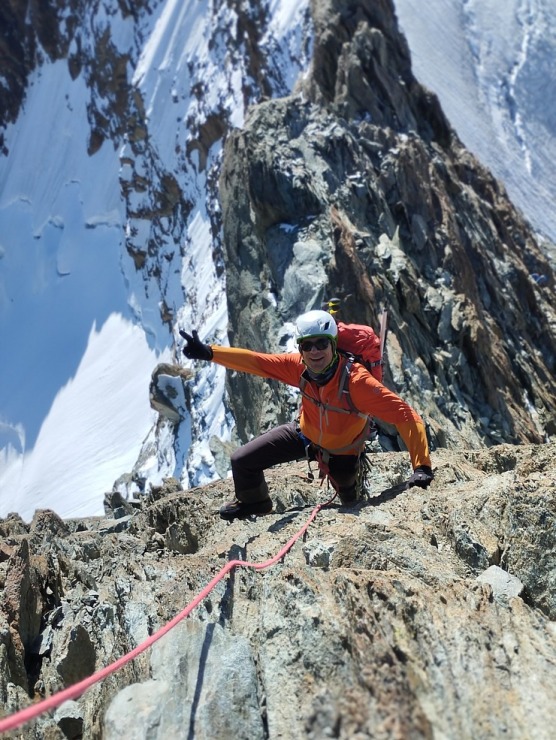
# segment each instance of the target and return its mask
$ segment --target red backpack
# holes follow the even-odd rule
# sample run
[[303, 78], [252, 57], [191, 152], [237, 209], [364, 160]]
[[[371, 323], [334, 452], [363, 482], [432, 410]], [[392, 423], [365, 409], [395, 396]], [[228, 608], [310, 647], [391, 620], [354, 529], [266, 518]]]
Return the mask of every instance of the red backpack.
[[378, 381], [382, 382], [383, 374], [383, 363], [381, 343], [380, 338], [371, 327], [365, 325], [353, 324], [347, 324], [341, 322], [337, 322], [338, 332], [338, 349], [340, 353], [349, 354], [353, 356], [356, 361], [364, 365], [369, 371]]

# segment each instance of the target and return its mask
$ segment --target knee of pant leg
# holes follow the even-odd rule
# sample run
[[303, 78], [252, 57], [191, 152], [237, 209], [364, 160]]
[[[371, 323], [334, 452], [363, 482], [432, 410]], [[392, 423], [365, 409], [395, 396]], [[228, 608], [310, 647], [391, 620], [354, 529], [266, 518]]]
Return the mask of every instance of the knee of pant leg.
[[355, 486], [356, 480], [356, 476], [355, 472], [347, 474], [336, 474], [332, 475], [333, 478], [340, 492], [345, 489], [349, 489]]
[[348, 456], [333, 456], [330, 461], [330, 474], [341, 488], [350, 486], [355, 482], [356, 478], [358, 463], [358, 457], [350, 455]]
[[245, 470], [250, 469], [250, 465], [248, 463], [248, 456], [244, 448], [245, 447], [239, 447], [231, 454], [230, 461], [232, 470]]
[[243, 456], [242, 447], [239, 447], [231, 454], [230, 459], [232, 465], [236, 464], [242, 460]]

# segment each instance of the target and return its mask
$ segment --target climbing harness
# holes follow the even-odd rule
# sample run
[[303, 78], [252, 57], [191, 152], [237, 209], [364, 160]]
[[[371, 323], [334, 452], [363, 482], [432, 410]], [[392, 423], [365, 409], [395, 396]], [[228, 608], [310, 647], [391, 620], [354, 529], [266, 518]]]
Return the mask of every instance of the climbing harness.
[[[315, 479], [315, 475], [310, 462], [315, 461], [318, 467], [318, 473], [321, 488], [325, 482], [337, 492], [337, 486], [329, 471], [330, 453], [326, 450], [314, 445], [298, 428], [297, 432], [304, 444], [305, 456], [307, 467], [306, 479], [312, 483]], [[372, 480], [372, 467], [368, 455], [372, 450], [365, 444], [364, 448], [359, 454], [356, 466], [356, 476], [355, 480], [357, 496], [358, 499], [368, 498], [367, 494]]]

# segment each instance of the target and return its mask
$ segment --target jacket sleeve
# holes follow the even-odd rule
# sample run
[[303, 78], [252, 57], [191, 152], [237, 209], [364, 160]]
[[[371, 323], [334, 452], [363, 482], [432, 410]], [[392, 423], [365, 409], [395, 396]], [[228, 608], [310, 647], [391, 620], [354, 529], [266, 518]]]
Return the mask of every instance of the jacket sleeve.
[[226, 347], [212, 345], [213, 355], [212, 361], [229, 369], [247, 373], [261, 377], [274, 379], [299, 388], [300, 378], [304, 368], [299, 353], [270, 354], [255, 352], [247, 349]]
[[349, 388], [352, 401], [357, 409], [371, 416], [390, 424], [394, 425], [407, 448], [414, 469], [423, 465], [432, 467], [424, 423], [419, 414], [396, 394], [384, 386], [369, 374], [365, 372], [354, 377]]

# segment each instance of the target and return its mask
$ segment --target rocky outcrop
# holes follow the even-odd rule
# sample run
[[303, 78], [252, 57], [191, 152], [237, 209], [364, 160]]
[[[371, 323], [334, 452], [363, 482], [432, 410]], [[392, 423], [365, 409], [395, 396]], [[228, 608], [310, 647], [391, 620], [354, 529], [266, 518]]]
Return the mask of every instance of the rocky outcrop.
[[[438, 451], [435, 455], [435, 479], [430, 489], [404, 489], [409, 467], [406, 453], [371, 454], [372, 472], [367, 498], [351, 508], [325, 506], [282, 560], [263, 571], [240, 568], [224, 578], [190, 615], [136, 659], [80, 696], [10, 734], [26, 739], [75, 737], [100, 738], [323, 738], [550, 738], [556, 717], [556, 605], [554, 579], [556, 568], [556, 445], [495, 446], [485, 451]], [[68, 686], [117, 660], [181, 613], [230, 559], [262, 562], [277, 554], [307, 521], [315, 505], [330, 498], [326, 490], [306, 480], [304, 463], [274, 469], [267, 475], [276, 510], [268, 516], [229, 523], [217, 517], [217, 509], [231, 494], [230, 480], [183, 492], [173, 479], [128, 511], [117, 507], [104, 518], [61, 521], [53, 512], [38, 512], [30, 526], [14, 515], [0, 522], [4, 556], [0, 560], [0, 690], [5, 715]]]
[[193, 377], [193, 372], [187, 368], [162, 362], [154, 368], [149, 388], [149, 398], [151, 407], [157, 411], [162, 418], [167, 419], [174, 424], [179, 423], [186, 415], [188, 407], [187, 399], [187, 381]]
[[[312, 70], [293, 97], [253, 106], [244, 127], [227, 139], [221, 182], [224, 238], [227, 256], [227, 291], [232, 343], [273, 351], [283, 350], [296, 313], [318, 306], [324, 297], [343, 297], [344, 319], [376, 326], [382, 306], [389, 311], [387, 382], [426, 416], [434, 446], [479, 445], [506, 442], [541, 441], [555, 432], [556, 307], [553, 275], [527, 224], [512, 206], [500, 184], [461, 146], [435, 99], [412, 76], [406, 43], [398, 30], [390, 2], [329, 2], [312, 4], [316, 33]], [[231, 398], [242, 439], [284, 414], [288, 399], [281, 390], [254, 378], [230, 378]], [[540, 288], [532, 277], [535, 272], [549, 276], [549, 285]], [[265, 400], [254, 410], [253, 395]]]

